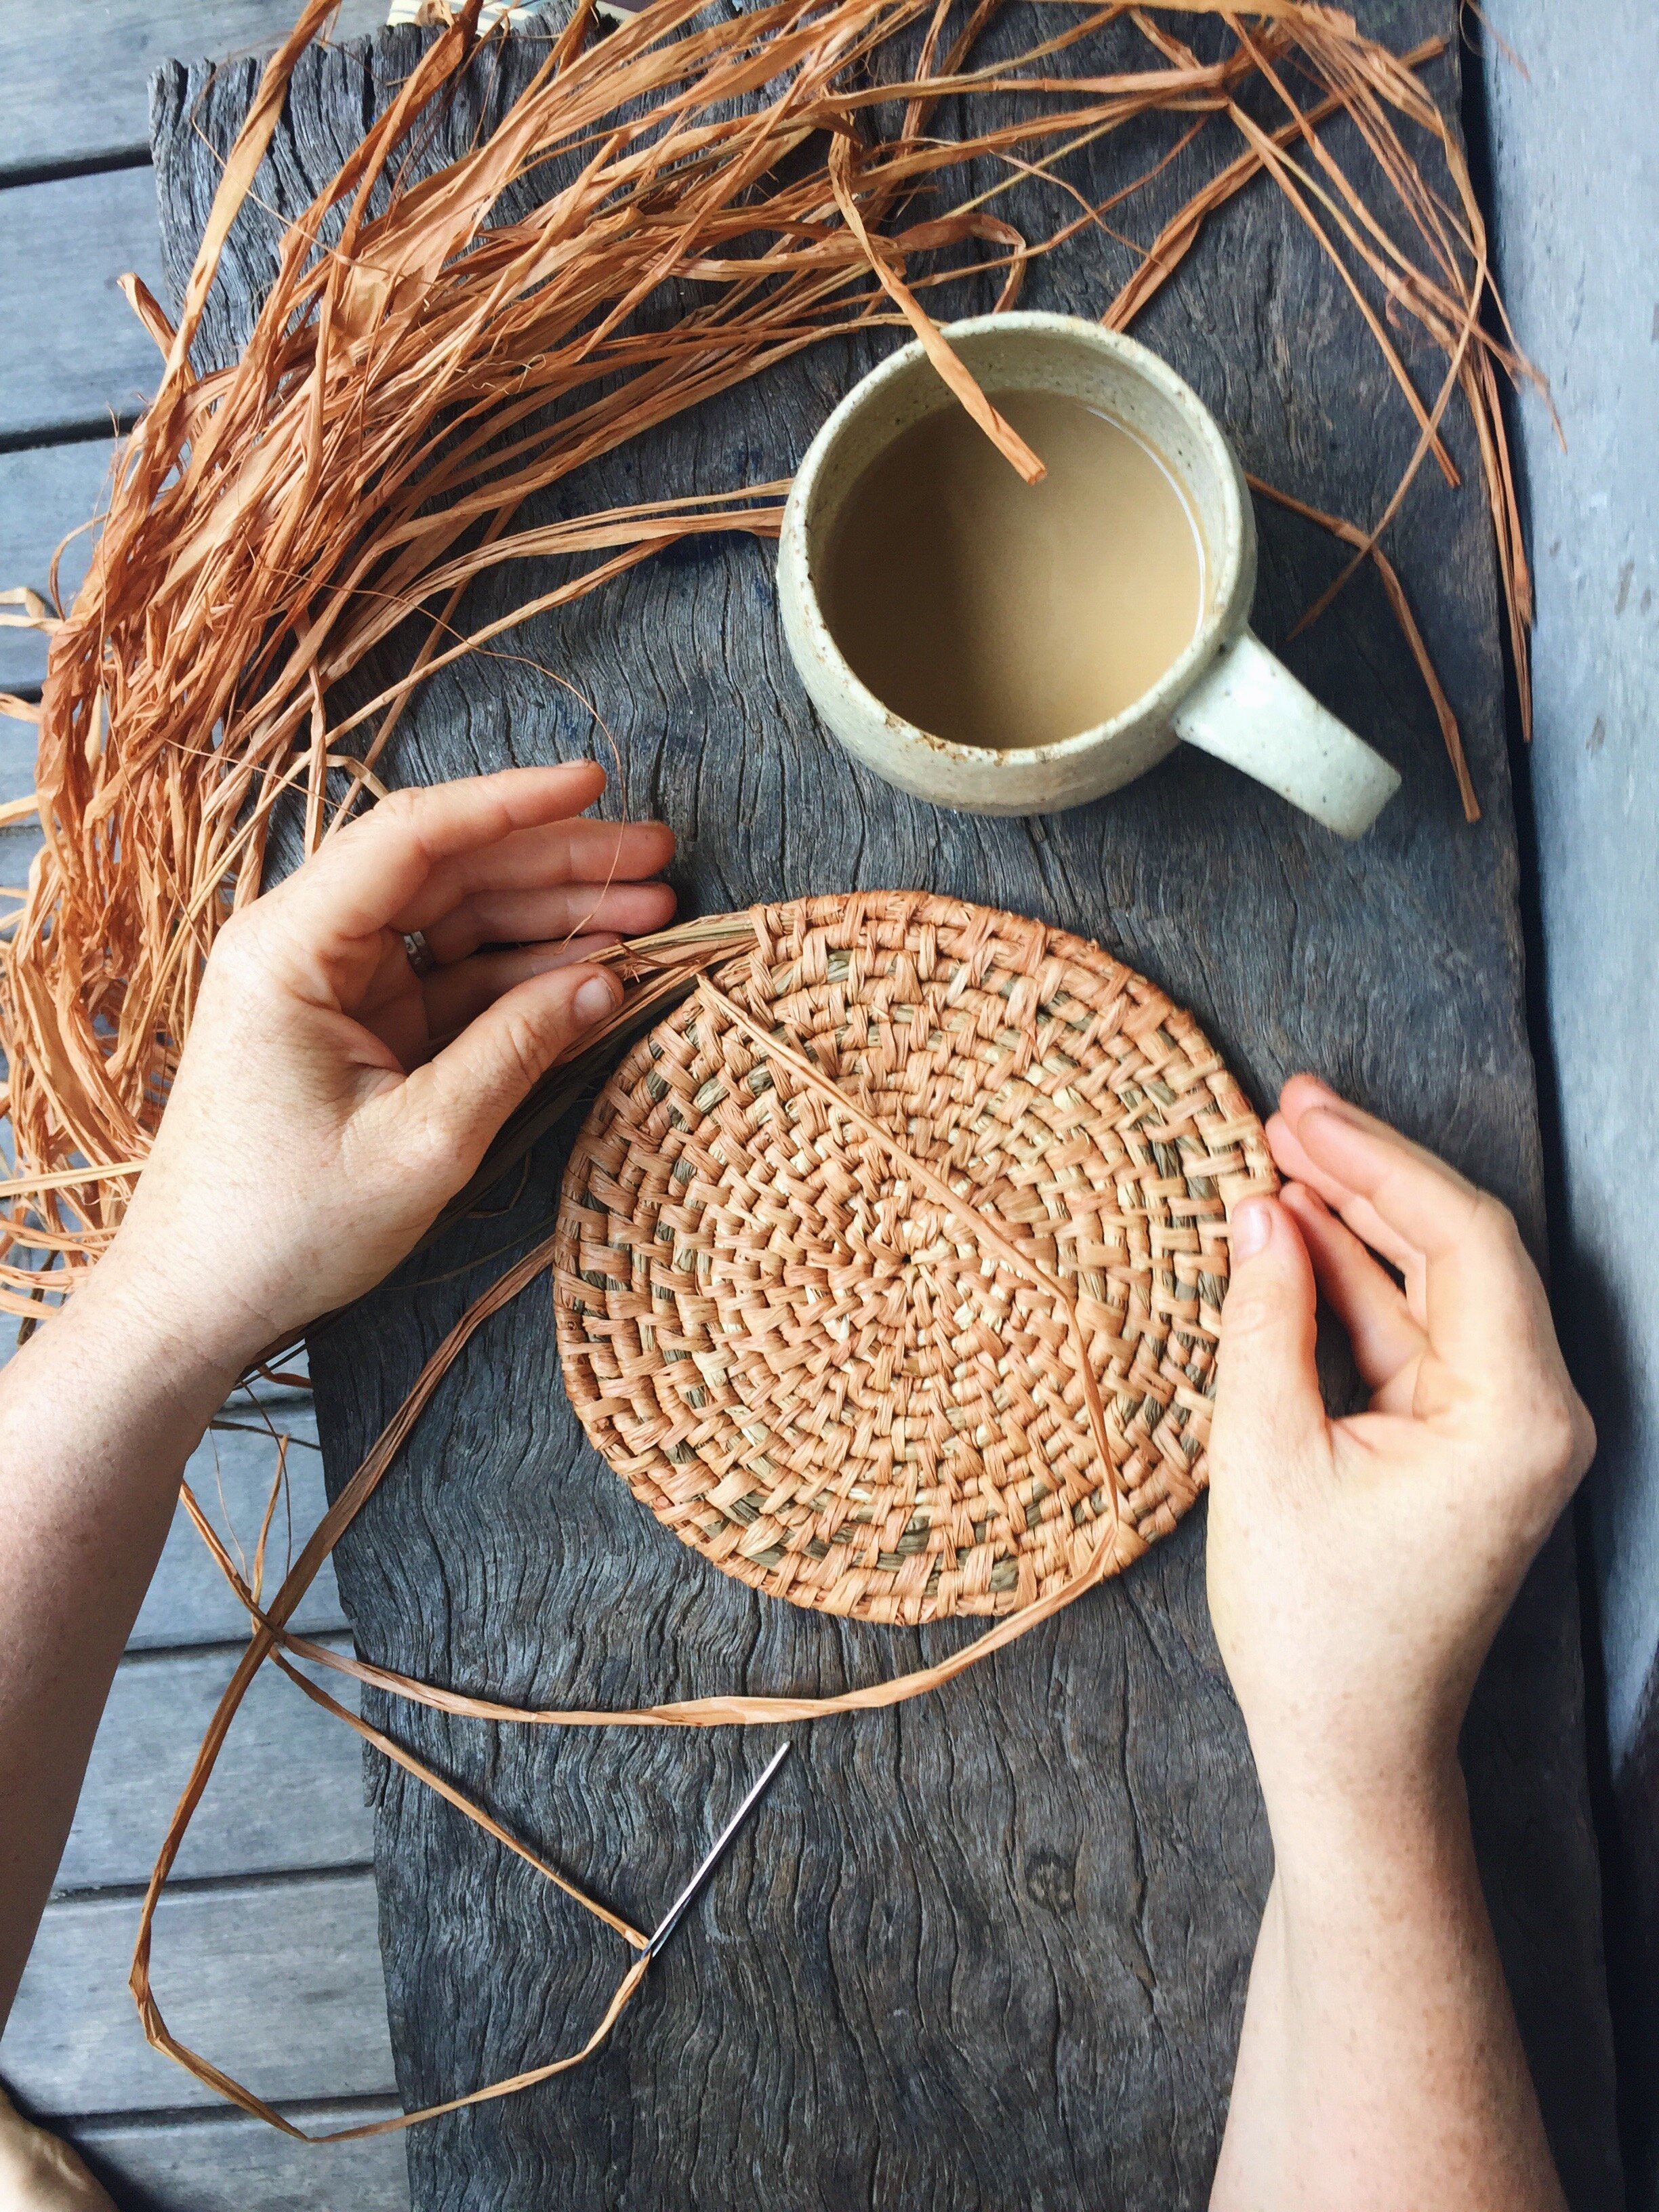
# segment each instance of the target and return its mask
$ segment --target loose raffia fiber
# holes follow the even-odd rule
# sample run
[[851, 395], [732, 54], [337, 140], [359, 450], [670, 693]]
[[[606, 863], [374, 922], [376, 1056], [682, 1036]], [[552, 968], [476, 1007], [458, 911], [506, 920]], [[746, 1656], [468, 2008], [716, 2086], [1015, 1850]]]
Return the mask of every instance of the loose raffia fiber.
[[[462, 1316], [278, 1589], [263, 1595], [263, 1537], [250, 1574], [232, 1559], [187, 1489], [198, 1528], [252, 1625], [247, 1648], [211, 1722], [149, 1881], [131, 1984], [150, 2041], [240, 2108], [305, 2141], [392, 2132], [473, 2102], [507, 2094], [581, 2063], [607, 2037], [644, 1977], [646, 1939], [384, 1732], [347, 1708], [301, 1669], [307, 1662], [400, 1698], [463, 1717], [531, 1726], [763, 1726], [877, 1710], [945, 1686], [1043, 1622], [1146, 1551], [1201, 1482], [1212, 1354], [1227, 1271], [1227, 1210], [1277, 1183], [1263, 1131], [1239, 1089], [1189, 1019], [1158, 989], [1092, 945], [1008, 914], [915, 892], [851, 894], [702, 919], [599, 956], [626, 981], [621, 1004], [549, 1085], [551, 1109], [571, 1103], [606, 1056], [667, 1002], [686, 1002], [628, 1054], [592, 1114], [568, 1174], [554, 1234], [518, 1261]], [[720, 1230], [708, 1196], [743, 1151], [751, 1224], [769, 1224], [775, 1242], [815, 1203], [853, 1258], [847, 1288], [902, 1275], [903, 1243], [934, 1281], [950, 1280], [957, 1401], [973, 1419], [977, 1469], [952, 1466], [963, 1498], [1006, 1524], [1013, 1605], [987, 1633], [930, 1667], [827, 1697], [720, 1694], [636, 1710], [531, 1710], [418, 1681], [292, 1633], [285, 1626], [346, 1529], [373, 1496], [445, 1373], [482, 1323], [552, 1268], [566, 1372], [641, 1337], [639, 1306], [672, 1310], [678, 1331]], [[314, 2137], [173, 2033], [149, 1978], [155, 1910], [239, 1706], [268, 1659], [314, 1701], [532, 1866], [635, 1953], [592, 2036], [577, 2051], [422, 2111]], [[771, 1289], [795, 1343], [775, 1345], [769, 1375], [817, 1347], [800, 1328], [811, 1260], [769, 1269], [753, 1226], [738, 1234], [759, 1297], [740, 1295], [727, 1345], [739, 1351]], [[595, 1282], [609, 1295], [624, 1251], [631, 1270], [647, 1214], [684, 1240], [670, 1256], [672, 1299], [630, 1293], [620, 1324], [600, 1320]], [[641, 1073], [673, 1149], [635, 1155], [646, 1206], [628, 1205], [630, 1161], [605, 1159], [620, 1101], [634, 1102]], [[900, 1375], [904, 1316], [895, 1309], [862, 1322], [852, 1358], [894, 1354], [889, 1389]], [[971, 1504], [957, 1611], [990, 1590], [1002, 1528], [988, 1546], [974, 1538]], [[906, 1620], [929, 1616], [927, 1577], [915, 1611], [890, 1589], [861, 1605], [842, 1566], [843, 1610]], [[1052, 1455], [1022, 1480], [998, 1448], [1018, 1437], [1024, 1461], [1034, 1439]], [[713, 1382], [719, 1352], [684, 1361]], [[675, 1047], [689, 1029], [705, 1036], [685, 1064]], [[985, 1591], [970, 1585], [972, 1554], [987, 1558]], [[663, 1184], [684, 1194], [681, 1203], [650, 1211]], [[705, 1120], [672, 1129], [684, 1099]], [[1030, 1510], [1055, 1497], [1080, 1515]]]
[[[202, 963], [228, 913], [258, 893], [273, 809], [292, 793], [309, 850], [364, 800], [408, 693], [429, 672], [695, 532], [775, 533], [782, 485], [737, 486], [528, 527], [522, 502], [639, 434], [833, 333], [878, 324], [917, 330], [966, 400], [975, 396], [921, 305], [931, 289], [988, 271], [1010, 305], [1032, 256], [1123, 234], [1139, 187], [1189, 148], [1220, 145], [1210, 178], [1147, 244], [1101, 317], [1122, 329], [1173, 276], [1216, 208], [1267, 175], [1338, 267], [1419, 429], [1411, 463], [1376, 518], [1324, 518], [1364, 561], [1425, 459], [1457, 481], [1440, 423], [1459, 394], [1474, 422], [1505, 588], [1524, 711], [1530, 592], [1498, 394], [1499, 375], [1532, 375], [1497, 319], [1484, 226], [1457, 137], [1414, 73], [1444, 42], [1397, 55], [1311, 0], [1268, 0], [1243, 14], [1201, 0], [1153, 9], [1050, 0], [1029, 51], [981, 68], [974, 51], [1002, 0], [784, 0], [714, 19], [697, 0], [659, 0], [602, 40], [585, 0], [492, 132], [429, 177], [419, 173], [434, 118], [479, 56], [474, 5], [442, 27], [337, 176], [282, 235], [279, 273], [240, 361], [204, 374], [191, 360], [222, 249], [276, 130], [295, 62], [329, 20], [331, 0], [313, 0], [267, 69], [217, 191], [176, 330], [136, 278], [128, 296], [165, 355], [156, 398], [122, 451], [88, 576], [67, 615], [20, 592], [13, 616], [53, 637], [42, 702], [0, 702], [40, 725], [36, 802], [46, 847], [0, 936], [0, 1029], [16, 1173], [0, 1186], [0, 1305], [32, 1316], [74, 1289], [114, 1233], [148, 1150], [192, 1015]], [[1148, 115], [1168, 117], [1169, 150], [1094, 207], [1065, 179], [1066, 155]], [[483, 630], [454, 626], [468, 583], [501, 562], [562, 561], [562, 579]], [[425, 635], [409, 666], [348, 715], [330, 713], [337, 688], [416, 610]], [[1064, 220], [1029, 240], [998, 214], [1000, 194], [1020, 179], [1051, 185]], [[1147, 66], [1065, 76], [1054, 61], [1107, 29], [1134, 38]], [[1432, 398], [1419, 394], [1395, 338], [1421, 337], [1445, 365]], [[1221, 58], [1201, 61], [1176, 33], [1204, 17], [1225, 27]], [[1358, 175], [1335, 158], [1321, 129], [1340, 118], [1358, 135]], [[1468, 814], [1477, 811], [1450, 707], [1436, 698]], [[542, 204], [502, 220], [501, 196], [556, 173]], [[929, 135], [946, 95], [966, 118], [959, 139]], [[994, 163], [1002, 181], [966, 189], [964, 162]], [[1396, 588], [1410, 642], [1432, 684], [1426, 653]]]
[[1196, 1025], [1155, 987], [1088, 943], [1025, 919], [921, 893], [814, 898], [757, 912], [754, 951], [722, 965], [623, 1060], [581, 1131], [567, 1170], [555, 1252], [559, 1342], [566, 1385], [591, 1441], [665, 1526], [720, 1566], [769, 1595], [865, 1620], [905, 1623], [1017, 1610], [1073, 1579], [1120, 1516], [1119, 1565], [1170, 1529], [1200, 1491], [1227, 1255], [1226, 1206], [1240, 1191], [1272, 1187], [1272, 1167], [1258, 1117]]

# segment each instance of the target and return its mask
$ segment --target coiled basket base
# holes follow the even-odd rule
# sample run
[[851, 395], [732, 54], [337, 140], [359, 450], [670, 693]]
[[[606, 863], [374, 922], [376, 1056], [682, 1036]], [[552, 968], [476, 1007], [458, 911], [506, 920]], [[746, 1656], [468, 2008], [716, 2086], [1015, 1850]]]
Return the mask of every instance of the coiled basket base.
[[[1170, 1529], [1201, 1490], [1232, 1205], [1277, 1182], [1259, 1118], [1195, 1024], [1153, 985], [1091, 944], [1024, 918], [930, 895], [893, 891], [806, 899], [753, 911], [754, 950], [724, 961], [616, 1067], [578, 1137], [562, 1188], [555, 1287], [559, 1347], [568, 1393], [594, 1445], [662, 1523], [726, 1571], [775, 1596], [860, 1619], [902, 1623], [1015, 1610], [1068, 1581], [1096, 1551], [1115, 1496], [1121, 1563]], [[1079, 1336], [1097, 1386], [1109, 1452], [1103, 1464], [1079, 1370]], [[787, 1066], [765, 1037], [809, 1062], [822, 1081]]]

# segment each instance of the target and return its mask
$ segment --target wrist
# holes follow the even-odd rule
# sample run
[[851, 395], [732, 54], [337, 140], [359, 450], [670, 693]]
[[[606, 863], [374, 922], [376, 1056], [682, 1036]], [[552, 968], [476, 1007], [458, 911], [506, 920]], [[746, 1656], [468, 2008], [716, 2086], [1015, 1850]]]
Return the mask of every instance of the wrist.
[[1359, 1839], [1404, 1814], [1419, 1822], [1440, 1816], [1449, 1804], [1462, 1802], [1462, 1784], [1456, 1749], [1468, 1696], [1455, 1656], [1437, 1651], [1419, 1655], [1414, 1664], [1396, 1668], [1394, 1680], [1382, 1684], [1352, 1661], [1297, 1686], [1280, 1674], [1265, 1688], [1253, 1682], [1243, 1705], [1256, 1771], [1273, 1826], [1287, 1838], [1343, 1832]]
[[98, 1338], [105, 1354], [137, 1370], [154, 1370], [184, 1407], [202, 1408], [204, 1423], [222, 1405], [259, 1346], [243, 1346], [246, 1334], [234, 1310], [222, 1304], [210, 1317], [173, 1271], [152, 1265], [147, 1252], [118, 1237], [66, 1310], [77, 1334], [89, 1331]]
[[1351, 1910], [1356, 1889], [1383, 1887], [1470, 1848], [1467, 1790], [1454, 1746], [1425, 1745], [1405, 1756], [1378, 1762], [1361, 1786], [1318, 1786], [1279, 1783], [1263, 1785], [1276, 1868], [1286, 1908], [1299, 1917]]

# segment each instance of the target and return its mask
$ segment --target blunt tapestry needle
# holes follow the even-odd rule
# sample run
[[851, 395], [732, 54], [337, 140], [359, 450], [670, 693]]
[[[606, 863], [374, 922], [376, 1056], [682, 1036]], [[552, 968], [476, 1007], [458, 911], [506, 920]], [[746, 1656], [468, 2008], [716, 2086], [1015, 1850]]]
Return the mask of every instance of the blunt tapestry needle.
[[787, 1739], [779, 1747], [750, 1790], [650, 1938], [644, 1956], [648, 1960], [655, 1957], [773, 1779], [792, 1747]]

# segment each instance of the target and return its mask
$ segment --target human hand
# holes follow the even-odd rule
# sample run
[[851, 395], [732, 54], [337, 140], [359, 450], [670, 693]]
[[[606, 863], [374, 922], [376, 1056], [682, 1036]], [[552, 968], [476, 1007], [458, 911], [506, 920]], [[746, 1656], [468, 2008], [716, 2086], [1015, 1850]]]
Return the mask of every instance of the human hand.
[[[397, 1264], [477, 1167], [501, 1123], [580, 1031], [613, 1009], [622, 985], [590, 959], [599, 948], [669, 921], [675, 895], [652, 877], [672, 857], [673, 835], [665, 825], [575, 819], [603, 791], [603, 769], [580, 764], [520, 769], [392, 795], [333, 838], [294, 876], [231, 919], [216, 942], [163, 1119], [125, 1222], [94, 1283], [168, 1317], [175, 1334], [229, 1378], [278, 1338], [368, 1290]], [[440, 964], [422, 979], [411, 968], [402, 933], [420, 929]]]
[[[1209, 1593], [1218, 1640], [1246, 1720], [1275, 1836], [1304, 1814], [1387, 1812], [1407, 1790], [1437, 1789], [1455, 1771], [1456, 1735], [1482, 1658], [1526, 1569], [1592, 1458], [1595, 1431], [1564, 1366], [1542, 1286], [1507, 1210], [1431, 1156], [1304, 1074], [1288, 1083], [1267, 1133], [1286, 1182], [1280, 1201], [1253, 1199], [1237, 1211], [1210, 1449]], [[1366, 1413], [1333, 1422], [1322, 1406], [1314, 1365], [1316, 1283], [1348, 1331], [1371, 1404]], [[1402, 1291], [1374, 1253], [1404, 1277]]]

